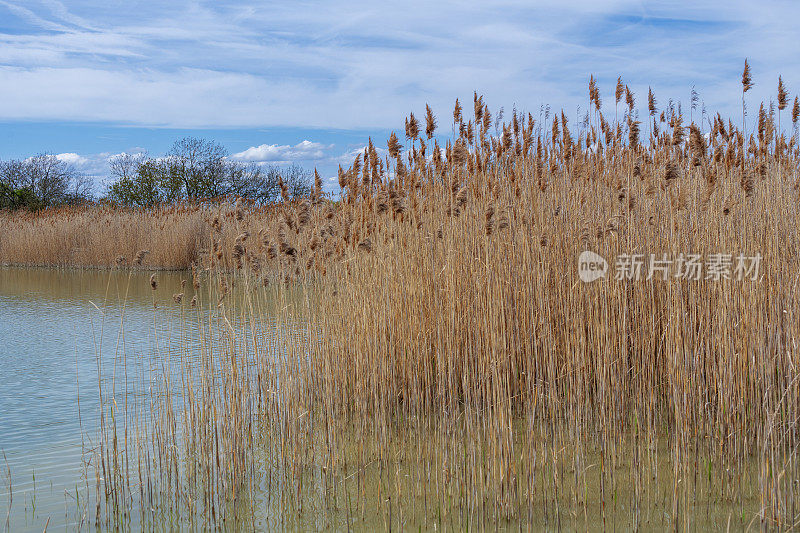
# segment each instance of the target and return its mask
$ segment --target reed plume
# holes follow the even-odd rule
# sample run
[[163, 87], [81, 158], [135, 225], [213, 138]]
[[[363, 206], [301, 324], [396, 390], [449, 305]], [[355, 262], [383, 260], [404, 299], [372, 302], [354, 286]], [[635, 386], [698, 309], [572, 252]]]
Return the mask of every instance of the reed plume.
[[436, 119], [429, 105], [426, 104], [426, 117], [425, 115], [426, 123], [426, 127], [425, 131], [428, 139], [432, 138], [436, 128]]
[[[650, 138], [641, 138], [635, 96], [619, 77], [614, 100], [628, 105], [620, 120], [602, 117], [599, 90], [591, 76], [589, 122], [570, 122], [565, 112], [524, 120], [516, 109], [505, 122], [474, 92], [474, 117], [465, 118], [457, 100], [451, 138], [433, 140], [426, 107], [426, 137], [420, 138], [413, 114], [406, 121], [407, 149], [391, 134], [387, 159], [378, 158], [372, 140], [339, 175], [340, 199], [282, 198], [278, 205], [244, 208], [241, 221], [225, 206], [197, 212], [89, 215], [75, 211], [58, 213], [56, 221], [105, 222], [114, 216], [151, 229], [168, 222], [160, 243], [144, 239], [101, 257], [106, 264], [146, 246], [161, 263], [179, 234], [191, 240], [192, 310], [181, 308], [180, 346], [179, 370], [173, 377], [158, 367], [152, 392], [124, 407], [105, 401], [119, 418], [151, 413], [147, 427], [115, 442], [141, 460], [142, 474], [123, 475], [113, 436], [98, 443], [98, 500], [108, 529], [140, 512], [157, 527], [160, 516], [170, 528], [297, 529], [310, 528], [506, 529], [713, 529], [732, 521], [740, 529], [791, 530], [799, 518], [800, 325], [795, 283], [798, 270], [798, 153], [775, 132], [772, 113], [763, 105], [756, 133], [716, 114], [710, 132], [691, 120], [685, 126], [680, 104], [663, 102], [660, 114], [651, 89], [646, 106], [653, 123]], [[50, 214], [1, 216], [0, 235], [43, 235], [56, 244], [64, 233], [50, 228]], [[609, 263], [605, 277], [586, 283], [577, 262], [584, 251], [594, 251]], [[61, 258], [86, 245], [78, 231]], [[5, 239], [0, 244], [2, 259], [17, 256]], [[739, 279], [757, 256], [761, 270]], [[752, 85], [747, 65], [742, 96]]]

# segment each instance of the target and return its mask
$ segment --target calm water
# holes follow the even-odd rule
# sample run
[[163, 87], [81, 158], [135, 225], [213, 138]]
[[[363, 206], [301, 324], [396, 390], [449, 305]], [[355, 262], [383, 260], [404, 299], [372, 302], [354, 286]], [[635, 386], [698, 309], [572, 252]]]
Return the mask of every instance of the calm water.
[[6, 526], [6, 516], [11, 530], [42, 531], [49, 517], [49, 530], [74, 529], [82, 518], [76, 514], [75, 495], [86, 498], [87, 487], [94, 491], [94, 469], [83, 464], [84, 450], [89, 450], [96, 439], [99, 409], [98, 376], [103, 380], [105, 391], [113, 384], [117, 391], [135, 391], [147, 369], [159, 363], [156, 354], [169, 352], [169, 335], [157, 335], [178, 326], [192, 296], [191, 279], [187, 281], [183, 308], [173, 301], [172, 295], [181, 292], [181, 280], [190, 277], [185, 273], [158, 273], [159, 288], [152, 292], [149, 283], [149, 273], [0, 269], [0, 445], [2, 468], [0, 479], [0, 525]]
[[[105, 404], [143, 398], [153, 391], [151, 377], [180, 364], [181, 358], [196, 352], [190, 321], [199, 318], [188, 304], [193, 295], [189, 273], [158, 273], [158, 290], [150, 290], [150, 273], [0, 269], [0, 467], [0, 529], [19, 531], [68, 530], [93, 528], [91, 505], [96, 483], [94, 464], [87, 464], [97, 443], [100, 407], [98, 388], [102, 385]], [[331, 513], [321, 507], [308, 507], [307, 516], [294, 523], [302, 529], [339, 528], [349, 522], [363, 529], [384, 529], [393, 515], [384, 495], [393, 488], [404, 487], [406, 494], [418, 489], [419, 459], [413, 444], [407, 446], [398, 438], [390, 455], [399, 457], [392, 479], [371, 461], [360, 470], [363, 501], [368, 501], [357, 518], [351, 517], [349, 505], [340, 505]], [[738, 530], [747, 529], [758, 497], [749, 487], [743, 503], [726, 497], [704, 496], [693, 502], [692, 523], [696, 530], [725, 529], [732, 521]], [[661, 471], [648, 496], [642, 527], [649, 530], [672, 529], [671, 509], [673, 482], [669, 447], [656, 453], [655, 471]], [[262, 486], [252, 499], [261, 511], [254, 518], [257, 529], [270, 529], [284, 523], [281, 510], [269, 495], [276, 489], [267, 473], [272, 469], [267, 458], [258, 468]], [[597, 528], [602, 522], [599, 500], [593, 502], [586, 516], [560, 517], [557, 528], [551, 518], [536, 517], [535, 523], [548, 529]], [[628, 529], [631, 524], [630, 494], [614, 492], [614, 508], [620, 516], [609, 515], [608, 529]], [[428, 499], [403, 501], [411, 523], [428, 530], [437, 523], [418, 513], [429, 505]], [[353, 474], [345, 472], [336, 481], [332, 494], [339, 493], [340, 502], [349, 502], [359, 494]], [[279, 337], [267, 316], [261, 324], [250, 325], [252, 333], [266, 344]], [[312, 501], [322, 478], [321, 468], [313, 467], [305, 489]], [[600, 493], [594, 476], [583, 489], [589, 494]], [[630, 475], [632, 464], [622, 464], [619, 475]], [[173, 294], [185, 292], [182, 306], [173, 301]], [[439, 487], [431, 485], [429, 493], [439, 494]], [[364, 443], [354, 438], [353, 450]], [[586, 460], [594, 468], [601, 461]], [[451, 507], [451, 500], [439, 502]]]

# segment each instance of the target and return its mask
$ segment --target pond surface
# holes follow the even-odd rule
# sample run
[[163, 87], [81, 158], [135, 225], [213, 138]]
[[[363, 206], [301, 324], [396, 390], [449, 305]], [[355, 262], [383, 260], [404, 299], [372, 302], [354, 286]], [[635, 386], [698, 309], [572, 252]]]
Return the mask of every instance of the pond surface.
[[[180, 324], [192, 297], [191, 276], [185, 272], [158, 272], [158, 290], [150, 290], [150, 272], [120, 272], [0, 268], [0, 453], [0, 527], [9, 526], [12, 531], [42, 531], [49, 520], [49, 530], [74, 529], [85, 519], [76, 512], [76, 493], [83, 498], [94, 489], [95, 477], [93, 466], [84, 464], [84, 451], [92, 449], [97, 433], [99, 407], [98, 374], [107, 390], [112, 382], [115, 390], [132, 392], [141, 381], [142, 371], [155, 362], [154, 354], [169, 351], [170, 335], [160, 337], [154, 332], [171, 330]], [[175, 303], [172, 294], [185, 292], [183, 307]], [[185, 288], [181, 289], [181, 280], [188, 278]]]
[[[107, 414], [112, 403], [129, 416], [156, 394], [159, 375], [181, 376], [180, 365], [201, 351], [198, 323], [217, 313], [217, 296], [206, 297], [211, 305], [191, 307], [192, 284], [189, 272], [158, 272], [156, 290], [151, 289], [150, 272], [92, 271], [0, 268], [0, 529], [18, 531], [93, 529], [93, 506], [98, 479], [96, 464], [101, 396]], [[306, 529], [342, 528], [387, 529], [389, 525], [425, 529], [453, 529], [498, 526], [491, 521], [457, 505], [468, 497], [455, 484], [451, 492], [440, 467], [448, 453], [456, 458], [470, 437], [462, 432], [426, 434], [420, 431], [392, 436], [385, 451], [359, 433], [342, 439], [343, 469], [328, 473], [319, 457], [300, 455], [297, 494], [303, 501], [303, 513], [287, 513], [278, 492], [295, 494], [295, 485], [275, 488], [283, 472], [264, 444], [264, 453], [254, 455], [250, 500], [253, 511], [250, 526], [259, 529], [293, 528]], [[647, 467], [634, 467], [623, 452], [615, 474], [619, 481], [611, 493], [611, 512], [606, 513], [598, 469], [603, 460], [590, 454], [585, 459], [586, 478], [571, 483], [569, 451], [566, 446], [555, 447], [566, 456], [556, 460], [546, 448], [533, 445], [524, 455], [537, 466], [535, 492], [518, 496], [536, 503], [529, 523], [548, 529], [622, 529], [664, 530], [674, 528], [673, 501], [689, 529], [753, 528], [758, 501], [757, 484], [747, 475], [725, 479], [707, 469], [684, 499], [674, 498], [675, 488], [688, 482], [674, 479], [670, 446], [652, 450]], [[270, 358], [281, 351], [305, 325], [284, 321], [281, 334], [267, 306], [258, 305], [245, 328], [254, 344], [240, 353], [252, 352], [256, 343]], [[645, 496], [633, 496], [631, 479], [647, 479]], [[555, 490], [546, 476], [562, 470], [567, 473]], [[501, 528], [515, 529], [527, 527], [528, 523], [499, 522]], [[227, 327], [232, 331], [243, 326], [232, 312]], [[377, 457], [391, 457], [390, 468], [381, 467]], [[148, 529], [133, 518], [127, 527]], [[269, 299], [268, 292], [262, 290], [260, 304]], [[176, 293], [183, 293], [182, 303], [173, 300]]]

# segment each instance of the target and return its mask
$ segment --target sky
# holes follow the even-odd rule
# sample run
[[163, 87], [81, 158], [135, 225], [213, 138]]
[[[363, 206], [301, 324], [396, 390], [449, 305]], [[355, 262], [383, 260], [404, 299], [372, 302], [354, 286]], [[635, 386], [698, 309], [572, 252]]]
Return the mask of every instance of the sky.
[[760, 102], [774, 98], [779, 73], [793, 96], [800, 90], [800, 23], [800, 2], [677, 2], [605, 1], [408, 2], [387, 3], [348, 1], [311, 2], [78, 0], [0, 0], [0, 160], [51, 152], [94, 178], [99, 192], [107, 182], [109, 156], [124, 152], [165, 153], [176, 139], [187, 135], [219, 141], [236, 160], [281, 165], [292, 163], [321, 170], [329, 190], [338, 189], [334, 177], [338, 163], [349, 162], [370, 136], [381, 147], [392, 130], [401, 131], [409, 111], [421, 117], [428, 103], [439, 118], [441, 131], [448, 133], [455, 98], [470, 105], [475, 90], [493, 110], [515, 108], [538, 115], [542, 105], [565, 109], [571, 120], [586, 109], [588, 76], [597, 78], [607, 116], [614, 116], [614, 84], [620, 75], [645, 106], [648, 87], [652, 87], [661, 106], [671, 99], [682, 101], [686, 116], [692, 85], [709, 111], [741, 118], [741, 75], [744, 59], [749, 58], [756, 86], [746, 94], [752, 117]]

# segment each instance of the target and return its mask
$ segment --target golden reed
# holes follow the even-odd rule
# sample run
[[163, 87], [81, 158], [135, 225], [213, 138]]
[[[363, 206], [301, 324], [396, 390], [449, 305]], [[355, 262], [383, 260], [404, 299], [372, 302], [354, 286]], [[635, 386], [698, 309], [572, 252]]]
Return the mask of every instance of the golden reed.
[[[798, 200], [799, 143], [777, 125], [789, 101], [781, 80], [777, 109], [761, 107], [753, 132], [717, 115], [700, 124], [687, 123], [676, 106], [660, 110], [651, 90], [644, 124], [636, 118], [633, 92], [618, 80], [613, 121], [603, 115], [597, 82], [590, 80], [590, 112], [576, 123], [563, 114], [496, 118], [476, 93], [468, 113], [457, 100], [452, 117], [452, 136], [441, 146], [433, 111], [426, 107], [424, 126], [412, 114], [406, 121], [404, 146], [393, 132], [384, 151], [370, 141], [348, 169], [340, 169], [341, 200], [325, 199], [319, 177], [312, 197], [263, 212], [239, 203], [208, 213], [164, 211], [173, 225], [191, 224], [192, 252], [173, 265], [194, 263], [192, 306], [176, 297], [187, 327], [203, 340], [179, 376], [157, 376], [163, 390], [145, 400], [152, 416], [124, 413], [139, 425], [121, 449], [115, 424], [101, 429], [97, 519], [118, 522], [137, 508], [142, 517], [269, 527], [508, 527], [741, 528], [793, 529], [800, 519], [800, 347]], [[753, 280], [662, 277], [581, 282], [576, 258], [587, 249], [611, 261], [626, 254], [761, 256], [763, 268]], [[108, 250], [103, 262], [147, 248], [157, 265], [172, 247], [138, 235], [129, 248]], [[28, 242], [38, 242], [36, 230], [56, 232], [35, 218], [14, 223], [29, 230]], [[114, 228], [114, 212], [82, 213]], [[748, 66], [742, 78], [744, 94], [752, 83]], [[795, 98], [791, 119], [796, 129], [800, 109]], [[2, 247], [0, 254], [8, 262], [15, 247]]]

